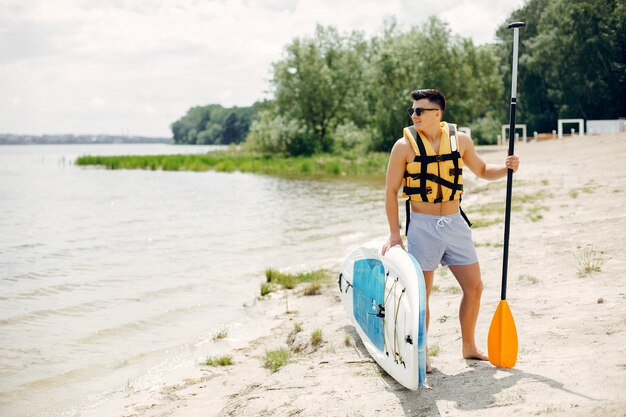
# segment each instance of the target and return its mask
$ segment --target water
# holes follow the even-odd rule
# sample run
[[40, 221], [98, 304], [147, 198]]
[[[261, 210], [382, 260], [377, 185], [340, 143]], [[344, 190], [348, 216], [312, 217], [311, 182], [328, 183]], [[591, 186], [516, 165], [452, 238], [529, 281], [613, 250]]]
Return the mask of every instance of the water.
[[304, 270], [339, 262], [348, 249], [367, 240], [386, 236], [383, 181], [298, 180], [239, 173], [138, 171], [134, 170], [115, 171], [74, 166], [75, 157], [87, 154], [148, 154], [204, 152], [212, 148], [152, 145], [53, 145], [0, 147], [0, 414], [9, 416], [74, 415], [121, 390], [131, 381], [146, 386], [162, 382], [168, 370], [197, 356], [199, 347], [221, 326], [245, 319], [258, 293], [264, 270], [269, 267]]

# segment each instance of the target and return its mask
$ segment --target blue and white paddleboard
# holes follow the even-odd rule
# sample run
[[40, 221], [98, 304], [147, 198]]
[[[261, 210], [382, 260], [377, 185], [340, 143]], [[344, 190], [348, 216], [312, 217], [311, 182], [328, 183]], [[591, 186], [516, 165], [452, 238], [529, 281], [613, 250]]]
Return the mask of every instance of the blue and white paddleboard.
[[397, 245], [381, 256], [382, 243], [372, 243], [353, 250], [342, 263], [339, 285], [342, 302], [364, 345], [375, 361], [391, 376], [408, 389], [414, 390], [423, 385], [425, 380], [426, 340], [425, 311], [426, 305], [426, 294], [424, 277], [420, 267], [414, 257]]

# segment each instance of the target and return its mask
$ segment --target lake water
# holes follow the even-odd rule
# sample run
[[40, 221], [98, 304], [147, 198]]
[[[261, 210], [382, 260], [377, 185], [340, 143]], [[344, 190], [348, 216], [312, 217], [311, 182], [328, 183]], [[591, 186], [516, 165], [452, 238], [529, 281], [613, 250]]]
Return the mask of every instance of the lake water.
[[210, 146], [121, 145], [49, 145], [0, 147], [0, 409], [1, 416], [75, 416], [125, 389], [128, 384], [147, 386], [160, 383], [169, 370], [197, 358], [202, 344], [224, 325], [243, 321], [250, 313], [266, 267], [302, 271], [339, 262], [350, 248], [370, 239], [385, 237], [387, 228], [384, 210], [384, 180], [299, 180], [238, 173], [111, 170], [74, 166], [73, 161], [80, 155], [195, 153], [210, 151]]

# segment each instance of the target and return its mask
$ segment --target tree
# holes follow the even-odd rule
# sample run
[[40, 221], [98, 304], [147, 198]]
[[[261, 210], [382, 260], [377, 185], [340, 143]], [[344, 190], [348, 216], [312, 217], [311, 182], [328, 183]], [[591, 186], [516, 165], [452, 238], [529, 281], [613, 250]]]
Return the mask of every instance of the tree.
[[257, 108], [262, 104], [256, 103], [250, 107], [241, 107], [225, 108], [217, 104], [212, 104], [204, 106], [196, 106], [189, 109], [186, 115], [173, 123], [171, 127], [175, 143], [182, 144], [224, 144], [239, 143], [244, 140], [252, 122], [257, 116]]
[[234, 112], [230, 112], [226, 118], [222, 129], [221, 136], [221, 143], [226, 144], [235, 143], [242, 137], [239, 124], [237, 116]]
[[[530, 0], [520, 9], [514, 12], [508, 21], [523, 20], [528, 24], [521, 33], [520, 54], [520, 67], [518, 79], [520, 101], [518, 119], [528, 124], [531, 130], [548, 131], [555, 129], [557, 118], [609, 119], [625, 115], [626, 79], [625, 19], [626, 7], [623, 1], [615, 0]], [[511, 33], [504, 24], [496, 31], [501, 43], [502, 71], [505, 75], [505, 81], [510, 87]]]
[[[305, 131], [316, 140], [312, 149], [319, 152], [332, 152], [332, 131], [340, 122], [349, 116], [350, 103], [354, 101], [361, 85], [364, 66], [362, 57], [367, 47], [361, 34], [357, 32], [342, 36], [334, 28], [318, 26], [314, 38], [297, 38], [285, 48], [286, 59], [273, 64], [274, 105], [277, 113], [303, 126]], [[307, 146], [301, 149], [311, 149]]]

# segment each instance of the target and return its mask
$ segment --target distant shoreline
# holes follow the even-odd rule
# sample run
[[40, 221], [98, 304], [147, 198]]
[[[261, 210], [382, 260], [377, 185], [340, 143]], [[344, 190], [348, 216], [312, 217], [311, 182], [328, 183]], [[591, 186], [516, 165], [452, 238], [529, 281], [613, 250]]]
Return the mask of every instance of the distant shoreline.
[[28, 135], [6, 134], [0, 134], [0, 145], [36, 145], [59, 144], [152, 144], [174, 144], [173, 139], [169, 138], [150, 137], [140, 136], [104, 135], [100, 134], [96, 135], [74, 135], [70, 134], [52, 135]]

